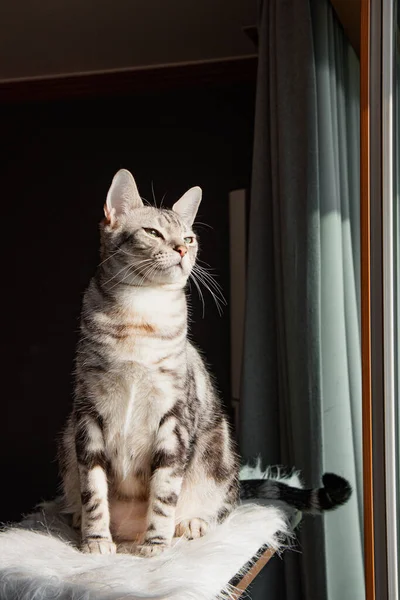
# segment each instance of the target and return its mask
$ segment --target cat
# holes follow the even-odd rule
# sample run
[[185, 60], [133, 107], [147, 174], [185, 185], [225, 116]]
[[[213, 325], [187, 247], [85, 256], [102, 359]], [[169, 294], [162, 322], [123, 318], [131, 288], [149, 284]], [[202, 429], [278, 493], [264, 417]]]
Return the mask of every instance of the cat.
[[[63, 494], [63, 511], [72, 515], [73, 525], [81, 530], [81, 550], [88, 553], [103, 554], [127, 550], [144, 557], [157, 555], [170, 545], [174, 537], [198, 538], [230, 514], [240, 498], [238, 457], [229, 425], [211, 377], [199, 352], [188, 338], [186, 285], [196, 262], [198, 241], [193, 225], [202, 197], [201, 188], [191, 188], [169, 210], [144, 205], [130, 171], [121, 169], [113, 178], [104, 207], [104, 218], [100, 225], [101, 261], [83, 299], [79, 340], [76, 353], [74, 405], [60, 441], [59, 460]], [[263, 480], [242, 483], [243, 499], [271, 496], [276, 499], [288, 496], [285, 484], [274, 482], [272, 488]], [[327, 504], [314, 492], [298, 490], [293, 496], [302, 507], [326, 508]], [[332, 496], [332, 508], [347, 500], [349, 493], [338, 480], [330, 480], [330, 486], [343, 492]]]

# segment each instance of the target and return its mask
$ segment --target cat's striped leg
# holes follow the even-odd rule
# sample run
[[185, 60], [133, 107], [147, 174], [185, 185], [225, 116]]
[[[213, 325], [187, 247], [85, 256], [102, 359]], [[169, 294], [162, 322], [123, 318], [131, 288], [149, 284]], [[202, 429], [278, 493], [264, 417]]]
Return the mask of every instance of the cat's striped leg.
[[75, 444], [79, 473], [82, 508], [81, 530], [82, 534], [81, 550], [85, 552], [99, 554], [108, 554], [116, 552], [116, 547], [112, 540], [110, 529], [110, 518], [108, 502], [107, 463], [104, 448], [104, 440], [100, 424], [93, 416], [86, 414], [77, 417], [75, 432]]
[[175, 529], [175, 517], [177, 501], [181, 490], [184, 472], [187, 459], [189, 442], [188, 434], [185, 428], [177, 422], [176, 417], [172, 416], [164, 421], [159, 428], [152, 460], [152, 476], [150, 484], [150, 500], [148, 516], [148, 525], [143, 544], [138, 547], [138, 553], [143, 556], [152, 556], [158, 554], [171, 544]]
[[177, 507], [175, 536], [190, 539], [195, 539], [206, 535], [207, 531], [226, 519], [238, 502], [238, 487], [236, 458], [232, 450], [228, 425], [225, 419], [220, 419], [207, 430], [203, 432], [203, 438], [198, 448], [200, 452], [196, 455], [188, 468], [184, 484]]

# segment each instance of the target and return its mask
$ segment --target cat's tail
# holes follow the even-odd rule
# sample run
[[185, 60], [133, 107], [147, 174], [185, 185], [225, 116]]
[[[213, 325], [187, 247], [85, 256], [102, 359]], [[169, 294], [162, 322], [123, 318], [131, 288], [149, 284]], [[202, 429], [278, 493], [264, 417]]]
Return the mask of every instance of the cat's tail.
[[323, 487], [314, 489], [303, 489], [291, 486], [284, 482], [273, 479], [258, 479], [244, 480], [240, 481], [240, 500], [278, 500], [283, 501], [297, 509], [303, 512], [318, 513], [325, 511], [332, 510], [346, 503], [352, 495], [352, 489], [350, 483], [342, 477], [332, 473], [325, 473], [322, 477]]

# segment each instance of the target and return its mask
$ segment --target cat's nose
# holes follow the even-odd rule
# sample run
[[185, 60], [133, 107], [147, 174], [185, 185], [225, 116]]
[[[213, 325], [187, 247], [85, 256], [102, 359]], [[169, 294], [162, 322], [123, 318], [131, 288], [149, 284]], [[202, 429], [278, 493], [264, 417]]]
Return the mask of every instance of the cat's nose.
[[182, 245], [178, 245], [174, 247], [174, 250], [178, 252], [180, 255], [182, 259], [186, 254], [188, 250], [186, 246]]

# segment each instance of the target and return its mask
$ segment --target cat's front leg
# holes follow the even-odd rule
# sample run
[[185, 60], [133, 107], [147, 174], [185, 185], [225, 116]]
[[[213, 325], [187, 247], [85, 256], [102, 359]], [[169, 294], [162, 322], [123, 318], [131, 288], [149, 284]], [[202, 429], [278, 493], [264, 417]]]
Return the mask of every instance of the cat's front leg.
[[75, 426], [75, 445], [78, 464], [82, 507], [81, 530], [82, 534], [81, 551], [96, 554], [112, 554], [116, 552], [116, 547], [112, 540], [110, 529], [110, 518], [108, 500], [107, 462], [102, 431], [97, 421], [91, 415], [85, 414], [76, 417]]
[[143, 556], [153, 556], [159, 554], [167, 547], [171, 545], [175, 530], [175, 516], [177, 503], [181, 489], [188, 453], [188, 435], [186, 429], [178, 423], [175, 417], [170, 417], [160, 424], [152, 459], [152, 475], [150, 483], [150, 499], [148, 515], [148, 524], [143, 543], [137, 549], [137, 553]]

